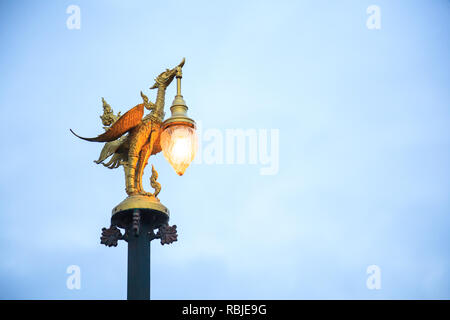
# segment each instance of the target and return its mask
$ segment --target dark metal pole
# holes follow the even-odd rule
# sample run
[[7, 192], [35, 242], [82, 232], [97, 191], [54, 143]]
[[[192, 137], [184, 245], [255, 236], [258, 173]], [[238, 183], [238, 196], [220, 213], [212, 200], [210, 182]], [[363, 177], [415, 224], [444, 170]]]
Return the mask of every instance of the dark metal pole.
[[[169, 213], [168, 209], [159, 204], [164, 210], [158, 207], [154, 208], [154, 203], [150, 202], [153, 208], [129, 208], [126, 201], [131, 201], [129, 197], [120, 204], [120, 205], [126, 208], [113, 209], [113, 215], [111, 219], [111, 226], [108, 228], [102, 228], [101, 243], [109, 247], [118, 246], [118, 240], [124, 240], [128, 242], [127, 300], [150, 300], [150, 242], [155, 239], [160, 239], [162, 245], [172, 243], [178, 239], [177, 225], [168, 226], [169, 217]], [[118, 227], [127, 230], [122, 234]], [[143, 206], [142, 200], [135, 205]], [[157, 234], [153, 231], [158, 228]]]
[[146, 217], [141, 217], [139, 210], [135, 209], [133, 213], [133, 223], [130, 227], [128, 241], [128, 275], [127, 300], [150, 300], [150, 243], [149, 232], [152, 230], [151, 225]]

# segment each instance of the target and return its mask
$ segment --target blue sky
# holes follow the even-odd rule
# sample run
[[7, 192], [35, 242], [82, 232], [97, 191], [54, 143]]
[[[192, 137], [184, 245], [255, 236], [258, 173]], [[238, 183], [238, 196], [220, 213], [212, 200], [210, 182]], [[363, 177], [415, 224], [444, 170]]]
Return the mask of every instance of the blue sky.
[[[259, 164], [194, 164], [179, 178], [161, 154], [149, 160], [158, 171], [162, 190], [159, 198], [171, 211], [171, 223], [178, 225], [179, 241], [169, 246], [152, 243], [152, 299], [450, 299], [449, 201], [450, 1], [161, 1], [2, 1], [0, 5], [0, 144], [3, 151], [0, 191], [0, 299], [126, 299], [126, 242], [112, 249], [99, 244], [101, 228], [109, 225], [110, 210], [125, 197], [122, 169], [112, 171], [94, 164], [102, 145], [80, 141], [69, 133], [69, 127], [88, 137], [100, 133], [101, 96], [122, 113], [141, 102], [140, 89], [154, 101], [156, 93], [148, 89], [157, 75], [186, 57], [182, 90], [191, 116], [202, 124], [203, 133], [212, 130], [225, 133], [227, 129], [279, 129], [279, 169], [276, 175], [261, 175]], [[81, 29], [68, 30], [66, 8], [73, 3], [81, 8]], [[68, 290], [66, 267], [77, 264], [81, 270], [81, 290]], [[371, 30], [366, 27], [368, 5], [378, 5], [381, 10], [381, 30]], [[366, 286], [368, 265], [381, 267], [381, 290], [369, 290]], [[170, 104], [176, 91], [173, 84], [167, 91], [166, 106]], [[200, 135], [204, 148], [209, 141]]]

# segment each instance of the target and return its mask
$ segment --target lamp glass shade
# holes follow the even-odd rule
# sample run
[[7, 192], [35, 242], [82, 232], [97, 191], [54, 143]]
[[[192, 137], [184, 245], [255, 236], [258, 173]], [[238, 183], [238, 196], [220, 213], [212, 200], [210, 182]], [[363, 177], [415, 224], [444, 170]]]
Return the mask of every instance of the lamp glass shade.
[[162, 149], [164, 156], [174, 169], [178, 175], [182, 175], [193, 160], [197, 150], [198, 144], [196, 131], [192, 127], [181, 124], [173, 125], [163, 130], [160, 140]]

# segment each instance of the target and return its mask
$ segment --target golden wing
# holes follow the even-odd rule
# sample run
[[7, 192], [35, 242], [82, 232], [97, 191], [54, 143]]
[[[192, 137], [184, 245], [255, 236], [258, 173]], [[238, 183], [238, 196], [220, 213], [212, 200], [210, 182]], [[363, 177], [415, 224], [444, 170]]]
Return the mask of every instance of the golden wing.
[[104, 133], [96, 137], [92, 138], [88, 138], [82, 137], [78, 135], [71, 129], [70, 130], [74, 135], [81, 139], [94, 142], [108, 142], [116, 140], [118, 138], [139, 124], [143, 116], [144, 112], [144, 104], [139, 104], [133, 108], [128, 111], [117, 120], [111, 127], [111, 128]]

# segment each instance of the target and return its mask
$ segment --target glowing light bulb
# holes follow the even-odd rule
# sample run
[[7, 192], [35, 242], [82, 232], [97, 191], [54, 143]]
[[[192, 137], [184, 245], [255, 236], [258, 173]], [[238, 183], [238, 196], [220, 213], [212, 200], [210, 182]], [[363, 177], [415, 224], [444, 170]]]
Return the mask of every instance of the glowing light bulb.
[[170, 126], [163, 131], [160, 138], [161, 146], [164, 156], [174, 169], [178, 175], [182, 175], [193, 160], [197, 150], [198, 145], [196, 132], [194, 128], [180, 124]]

